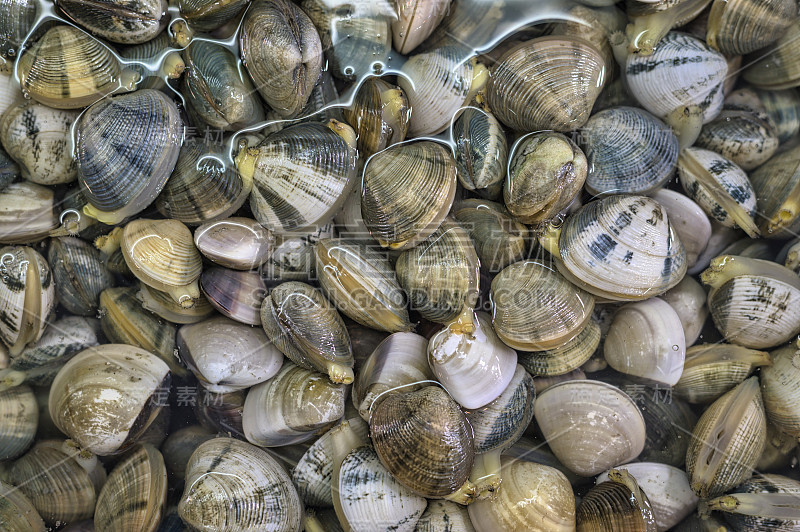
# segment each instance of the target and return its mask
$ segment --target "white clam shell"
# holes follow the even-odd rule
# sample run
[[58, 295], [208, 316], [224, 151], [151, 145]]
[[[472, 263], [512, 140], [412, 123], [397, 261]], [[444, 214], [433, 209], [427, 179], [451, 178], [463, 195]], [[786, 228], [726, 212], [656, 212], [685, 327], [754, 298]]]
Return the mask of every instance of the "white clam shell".
[[199, 251], [208, 259], [223, 266], [239, 270], [254, 270], [268, 260], [273, 250], [274, 238], [270, 232], [254, 220], [247, 218], [234, 217], [221, 220], [207, 222], [199, 226], [194, 232], [194, 242]]
[[678, 235], [686, 250], [687, 258], [687, 267], [692, 268], [707, 245], [712, 233], [711, 222], [700, 206], [688, 197], [678, 192], [667, 189], [661, 189], [650, 196], [661, 204], [664, 208], [674, 229]]
[[697, 340], [708, 316], [709, 312], [706, 302], [706, 293], [700, 284], [692, 277], [687, 275], [680, 283], [660, 297], [669, 304], [677, 314], [683, 327], [686, 347], [693, 345]]

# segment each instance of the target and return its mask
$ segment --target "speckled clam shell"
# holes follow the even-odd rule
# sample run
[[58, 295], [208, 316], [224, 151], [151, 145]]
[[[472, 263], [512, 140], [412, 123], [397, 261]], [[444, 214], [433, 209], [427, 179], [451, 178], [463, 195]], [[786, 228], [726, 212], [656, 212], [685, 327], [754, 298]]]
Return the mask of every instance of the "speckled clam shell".
[[467, 507], [472, 525], [477, 532], [510, 532], [520, 530], [528, 530], [532, 532], [567, 532], [575, 530], [575, 497], [567, 477], [556, 469], [545, 465], [517, 460], [504, 459], [502, 470], [503, 482], [502, 487], [494, 498], [475, 502]]
[[458, 530], [464, 532], [475, 532], [475, 529], [472, 525], [467, 508], [456, 503], [445, 500], [429, 500], [427, 508], [419, 519], [416, 524], [416, 532], [446, 532], [452, 530]]
[[85, 241], [72, 237], [60, 237], [51, 239], [48, 255], [48, 261], [50, 265], [55, 283], [56, 294], [61, 304], [71, 313], [83, 316], [94, 316], [97, 312], [99, 297], [101, 292], [115, 283], [113, 277], [101, 260], [100, 254], [95, 248]]
[[252, 187], [252, 179], [240, 175], [228, 160], [225, 146], [210, 142], [186, 142], [181, 148], [175, 167], [159, 196], [155, 199], [155, 205], [159, 212], [165, 216], [192, 225], [228, 217], [240, 209], [247, 199]]
[[282, 446], [309, 440], [319, 433], [325, 431], [344, 415], [346, 391], [346, 385], [331, 383], [326, 376], [314, 371], [299, 367], [287, 360], [276, 376], [250, 389], [245, 400], [242, 420], [245, 436], [249, 442], [262, 447]]
[[0, 439], [0, 459], [10, 460], [22, 455], [33, 442], [37, 430], [39, 418], [39, 409], [32, 389], [26, 385], [22, 385], [0, 392]]
[[757, 377], [751, 377], [718, 399], [703, 413], [694, 429], [686, 457], [686, 470], [690, 478], [692, 490], [703, 499], [724, 493], [749, 478], [764, 448], [766, 440], [766, 417]]
[[798, 415], [798, 406], [800, 402], [800, 354], [795, 346], [789, 344], [770, 353], [772, 364], [761, 369], [760, 380], [765, 410], [768, 420], [782, 432], [797, 438], [800, 433], [800, 415]]
[[370, 77], [363, 82], [356, 93], [351, 107], [344, 110], [344, 117], [358, 135], [358, 146], [359, 154], [365, 160], [374, 154], [392, 145], [405, 140], [409, 125], [410, 113], [409, 102], [403, 89], [393, 85], [380, 78]]
[[16, 66], [16, 74], [20, 80], [22, 89], [36, 101], [54, 108], [71, 109], [85, 107], [113, 92], [123, 89], [131, 89], [137, 75], [133, 71], [123, 70], [118, 60], [107, 47], [75, 27], [64, 25], [57, 25], [48, 30], [45, 34], [21, 55]]
[[320, 291], [307, 284], [298, 282], [285, 282], [273, 288], [264, 300], [261, 310], [261, 322], [270, 340], [290, 359], [302, 367], [318, 371], [328, 375], [332, 382], [350, 384], [353, 379], [353, 360], [349, 335], [343, 322], [335, 307], [328, 302]]
[[266, 285], [258, 273], [254, 271], [242, 271], [219, 267], [206, 268], [200, 278], [200, 284], [202, 291], [210, 305], [225, 316], [245, 324], [257, 326], [261, 324], [260, 309], [267, 292]]
[[17, 487], [0, 480], [0, 525], [6, 530], [21, 531], [44, 532], [47, 530], [41, 517], [28, 499]]
[[263, 105], [250, 79], [245, 72], [239, 70], [236, 56], [229, 50], [217, 44], [206, 41], [196, 41], [183, 51], [183, 56], [186, 66], [182, 79], [182, 92], [186, 98], [188, 109], [191, 115], [209, 126], [229, 131], [241, 129], [264, 120], [264, 110]]
[[25, 181], [20, 181], [6, 186], [0, 193], [0, 243], [14, 244], [19, 243], [31, 243], [45, 238], [59, 223], [54, 212], [54, 195], [52, 190], [46, 187]]
[[49, 397], [49, 412], [55, 425], [83, 448], [103, 456], [117, 453], [131, 446], [140, 435], [145, 431], [161, 409], [160, 404], [153, 398], [159, 389], [169, 388], [170, 379], [168, 366], [155, 355], [136, 347], [119, 344], [105, 344], [84, 350], [69, 361], [59, 372], [52, 384]]
[[223, 1], [215, 0], [179, 0], [178, 5], [181, 16], [185, 19], [192, 29], [203, 32], [211, 31], [223, 25], [230, 20], [236, 17], [248, 4], [248, 0], [227, 0]]
[[486, 200], [468, 199], [455, 204], [452, 211], [454, 217], [462, 227], [469, 233], [483, 269], [490, 272], [497, 272], [507, 266], [524, 258], [529, 247], [531, 234], [526, 226], [512, 218], [508, 212], [502, 204]]
[[84, 213], [106, 224], [116, 224], [146, 208], [158, 195], [175, 167], [183, 136], [183, 123], [176, 105], [160, 91], [144, 89], [130, 94], [102, 100], [85, 112], [77, 122], [77, 139], [76, 148], [80, 185], [90, 204], [84, 208]]
[[704, 126], [696, 142], [697, 147], [711, 150], [720, 154], [734, 162], [744, 170], [752, 170], [767, 161], [777, 151], [779, 143], [778, 131], [766, 114], [737, 109], [724, 109], [718, 117]]
[[521, 44], [505, 53], [492, 68], [492, 75], [487, 86], [488, 103], [499, 120], [508, 127], [521, 131], [533, 131], [548, 129], [565, 132], [582, 127], [589, 117], [592, 108], [603, 87], [606, 77], [604, 56], [590, 43], [578, 38], [566, 36], [540, 37]]
[[[696, 345], [687, 349], [686, 358], [683, 372], [680, 379], [673, 388], [675, 395], [685, 399], [691, 403], [708, 403], [716, 399], [746, 379], [758, 366], [770, 366], [771, 362], [768, 353], [731, 344], [721, 343]], [[763, 375], [767, 368], [761, 370]]]
[[556, 263], [560, 271], [582, 288], [602, 297], [618, 300], [640, 300], [662, 293], [679, 283], [686, 271], [686, 253], [662, 206], [648, 197], [636, 196], [611, 196], [588, 204], [565, 221], [558, 244], [561, 260]]
[[705, 250], [711, 237], [712, 229], [711, 223], [708, 217], [699, 205], [682, 193], [662, 188], [651, 195], [665, 210], [672, 226], [677, 234], [686, 251], [687, 268], [691, 268], [697, 263], [701, 253]]
[[7, 110], [0, 120], [0, 140], [7, 153], [17, 162], [24, 178], [39, 184], [50, 185], [67, 183], [77, 179], [77, 166], [69, 149], [70, 137], [70, 127], [79, 114], [79, 111], [53, 109], [36, 102], [27, 101]]
[[61, 11], [70, 19], [85, 28], [93, 34], [113, 42], [127, 44], [132, 44], [145, 42], [153, 38], [166, 27], [168, 21], [166, 0], [106, 0], [91, 4], [77, 0], [59, 0], [57, 4]]
[[[301, 532], [302, 505], [289, 477], [278, 462], [265, 451], [249, 444], [228, 438], [215, 438], [204, 443], [196, 449], [187, 465], [184, 493], [178, 505], [178, 511], [182, 520], [194, 527], [209, 527], [222, 532], [243, 532], [255, 527], [267, 530], [279, 530], [289, 532]], [[231, 500], [240, 501], [237, 507], [231, 504]]]
[[372, 249], [355, 240], [335, 239], [321, 239], [315, 245], [315, 254], [317, 277], [323, 292], [340, 312], [361, 324], [371, 328], [388, 332], [410, 331], [412, 326], [409, 320], [405, 296], [399, 284], [394, 270], [385, 254]]
[[800, 191], [800, 147], [796, 147], [777, 154], [758, 168], [749, 174], [750, 180], [757, 198], [757, 211], [759, 215], [758, 225], [763, 238], [788, 238], [794, 236], [800, 228], [800, 203], [798, 199]]
[[475, 191], [488, 199], [497, 199], [500, 195], [508, 157], [508, 146], [505, 134], [499, 122], [492, 113], [473, 107], [467, 107], [451, 125], [451, 133], [455, 146], [455, 158], [458, 169], [459, 181], [464, 188]]
[[202, 259], [193, 242], [192, 234], [186, 226], [177, 220], [159, 220], [138, 219], [126, 224], [120, 241], [125, 260], [132, 272], [139, 280], [155, 289], [168, 292], [174, 300], [184, 307], [191, 307], [199, 294], [198, 279], [202, 269]]
[[581, 476], [592, 476], [620, 464], [634, 459], [642, 452], [645, 442], [645, 422], [639, 409], [631, 398], [620, 389], [604, 382], [592, 380], [577, 380], [559, 383], [547, 389], [538, 396], [534, 404], [535, 418], [552, 451], [566, 467]]
[[394, 249], [407, 249], [428, 238], [440, 225], [451, 208], [456, 188], [456, 164], [448, 150], [438, 142], [420, 141], [393, 146], [372, 157], [365, 168], [361, 186], [362, 193], [361, 208], [364, 222], [372, 235], [382, 246]]
[[472, 431], [463, 413], [458, 406], [443, 389], [437, 386], [428, 386], [419, 391], [390, 395], [374, 408], [370, 421], [370, 435], [376, 451], [382, 463], [400, 483], [426, 498], [442, 498], [455, 492], [467, 482], [474, 458]]
[[21, 171], [18, 165], [8, 154], [5, 150], [0, 147], [0, 192], [10, 184], [16, 180], [21, 176]]
[[18, 54], [20, 47], [35, 21], [37, 13], [37, 6], [34, 0], [3, 0], [0, 3], [0, 56], [7, 58], [12, 59]]
[[769, 90], [756, 88], [754, 89], [765, 108], [767, 114], [777, 128], [778, 140], [782, 143], [788, 140], [796, 134], [800, 128], [800, 96], [795, 89], [777, 90]]
[[284, 360], [282, 353], [269, 341], [262, 330], [219, 316], [195, 324], [185, 325], [179, 329], [176, 340], [179, 355], [208, 390], [215, 393], [226, 393], [247, 388], [265, 381], [277, 374]]
[[742, 78], [753, 86], [763, 89], [787, 89], [800, 85], [800, 61], [797, 56], [800, 45], [797, 40], [800, 35], [800, 22], [795, 15], [795, 19], [781, 37], [770, 46], [753, 54], [754, 63], [750, 64], [742, 73]]
[[467, 57], [461, 47], [444, 47], [412, 56], [404, 63], [397, 81], [407, 96], [412, 111], [408, 131], [409, 138], [437, 134], [449, 127], [457, 111], [463, 106], [469, 104], [473, 98], [485, 85], [488, 75], [486, 67], [475, 59]]
[[269, 136], [258, 146], [241, 150], [236, 159], [237, 168], [245, 179], [252, 178], [253, 186], [250, 198], [250, 206], [257, 221], [277, 234], [295, 231], [309, 231], [328, 222], [341, 207], [355, 182], [355, 142], [351, 144], [332, 128], [338, 128], [346, 138], [353, 132], [347, 125], [333, 121], [329, 126], [318, 123], [304, 123], [291, 126]]
[[275, 112], [285, 118], [295, 117], [305, 105], [320, 75], [323, 58], [323, 48], [317, 31], [308, 16], [295, 4], [287, 0], [257, 0], [249, 7], [242, 24], [240, 40], [241, 59], [260, 94]]
[[673, 176], [678, 156], [678, 139], [666, 124], [646, 111], [631, 107], [614, 107], [594, 114], [581, 130], [580, 142], [588, 161], [588, 173], [586, 179], [586, 189], [593, 194], [645, 194], [661, 187]]
[[735, 488], [728, 494], [707, 502], [708, 510], [721, 512], [730, 529], [738, 532], [776, 530], [791, 530], [800, 526], [800, 518], [797, 514], [794, 502], [800, 493], [800, 483], [795, 479], [780, 475], [760, 473]]
[[610, 480], [598, 484], [585, 495], [578, 506], [576, 512], [578, 529], [587, 532], [600, 532], [604, 530], [624, 530], [632, 532], [654, 532], [658, 530], [653, 508], [646, 492], [638, 485], [637, 480], [626, 469], [611, 469], [609, 473]]
[[419, 46], [427, 37], [431, 35], [440, 23], [449, 13], [449, 0], [404, 0], [396, 3], [397, 19], [393, 21], [391, 27], [394, 47], [400, 54], [407, 55]]
[[493, 326], [500, 339], [512, 348], [528, 351], [551, 349], [565, 344], [580, 333], [590, 320], [594, 303], [594, 296], [572, 285], [554, 269], [536, 261], [523, 261], [511, 265], [500, 272], [492, 282], [491, 291]]
[[519, 362], [531, 375], [539, 377], [544, 376], [554, 376], [565, 375], [580, 367], [590, 359], [597, 349], [601, 340], [601, 328], [594, 320], [589, 320], [584, 328], [573, 338], [563, 345], [549, 350], [519, 353]]
[[56, 304], [52, 273], [43, 256], [30, 247], [0, 247], [0, 315], [5, 316], [0, 322], [0, 339], [7, 346], [12, 357], [21, 353], [25, 346], [41, 338], [47, 325], [49, 316]]
[[195, 305], [188, 309], [183, 307], [178, 303], [168, 294], [154, 289], [140, 282], [138, 293], [136, 291], [136, 297], [142, 304], [143, 308], [155, 314], [168, 321], [178, 324], [195, 323], [204, 319], [214, 312], [214, 308], [202, 293], [195, 301]]
[[240, 270], [251, 270], [257, 268], [267, 261], [272, 253], [275, 240], [271, 232], [252, 219], [240, 217], [233, 217], [215, 221], [205, 222], [196, 229], [194, 235], [195, 245], [204, 257], [224, 267]]

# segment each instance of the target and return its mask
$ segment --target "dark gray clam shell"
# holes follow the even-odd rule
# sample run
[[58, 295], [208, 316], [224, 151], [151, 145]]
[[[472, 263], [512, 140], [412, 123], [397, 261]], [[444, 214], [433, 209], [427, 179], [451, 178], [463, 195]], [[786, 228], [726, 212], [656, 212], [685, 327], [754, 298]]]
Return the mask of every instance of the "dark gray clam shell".
[[114, 285], [114, 280], [112, 275], [101, 260], [100, 254], [92, 245], [85, 241], [74, 237], [60, 237], [52, 239], [48, 254], [48, 261], [51, 267], [55, 281], [56, 293], [60, 303], [71, 313], [82, 316], [93, 316], [97, 312], [100, 294], [105, 289]]
[[153, 38], [165, 28], [168, 20], [166, 0], [103, 0], [92, 2], [88, 2], [81, 0], [58, 0], [56, 4], [66, 16], [92, 33], [111, 41], [119, 43], [129, 43], [133, 44], [145, 42]]
[[505, 134], [498, 120], [489, 112], [469, 107], [454, 122], [451, 129], [455, 148], [455, 158], [458, 170], [459, 181], [464, 188], [474, 191], [488, 199], [497, 199], [501, 193], [508, 160], [508, 147]]
[[88, 109], [78, 122], [76, 149], [80, 184], [90, 204], [83, 209], [85, 213], [105, 223], [115, 224], [143, 210], [154, 200], [165, 184], [176, 164], [183, 136], [183, 123], [176, 105], [160, 91], [144, 89], [133, 93], [102, 100]]
[[8, 185], [20, 177], [20, 169], [16, 162], [0, 147], [0, 192]]
[[211, 31], [223, 25], [238, 15], [248, 4], [250, 0], [178, 0], [178, 5], [181, 15], [193, 29], [203, 32]]
[[249, 271], [240, 271], [217, 267], [213, 267], [204, 271], [200, 278], [200, 286], [211, 305], [224, 315], [239, 322], [254, 325], [261, 325], [260, 315], [262, 302], [267, 292], [265, 284], [257, 272]]

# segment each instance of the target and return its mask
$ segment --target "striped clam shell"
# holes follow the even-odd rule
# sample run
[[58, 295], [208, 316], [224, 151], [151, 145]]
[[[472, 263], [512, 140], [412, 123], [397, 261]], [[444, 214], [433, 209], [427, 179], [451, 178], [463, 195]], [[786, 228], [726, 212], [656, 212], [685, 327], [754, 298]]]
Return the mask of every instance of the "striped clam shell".
[[678, 139], [666, 124], [646, 111], [631, 107], [614, 107], [594, 114], [581, 130], [580, 142], [588, 162], [588, 173], [586, 179], [586, 190], [593, 194], [645, 194], [661, 187], [673, 176], [678, 156]]
[[0, 149], [0, 192], [10, 184], [21, 176], [21, 169], [17, 164], [1, 146]]
[[275, 112], [283, 118], [295, 117], [306, 104], [322, 70], [323, 50], [318, 33], [308, 16], [295, 4], [287, 0], [256, 0], [249, 8], [242, 23], [240, 39], [241, 59], [260, 94]]
[[797, 366], [800, 361], [798, 354], [797, 346], [789, 344], [771, 352], [769, 357], [773, 363], [761, 369], [760, 380], [766, 415], [769, 422], [775, 426], [780, 432], [796, 438], [800, 433], [800, 415], [798, 415], [798, 404], [800, 404], [800, 395], [798, 385], [800, 381], [800, 371]]
[[456, 164], [450, 152], [441, 144], [430, 141], [420, 141], [393, 146], [373, 156], [365, 167], [362, 183], [361, 209], [364, 222], [372, 235], [382, 246], [394, 249], [407, 249], [426, 239], [438, 228], [451, 208], [456, 189]]
[[420, 45], [437, 27], [440, 23], [449, 13], [449, 0], [404, 0], [396, 3], [397, 11], [397, 19], [391, 22], [392, 35], [394, 47], [400, 54], [407, 55]]
[[489, 199], [497, 199], [500, 195], [508, 157], [508, 147], [505, 134], [498, 120], [489, 112], [473, 107], [467, 107], [451, 125], [451, 133], [455, 146], [455, 158], [458, 170], [459, 181], [464, 188], [473, 191]]
[[0, 0], [0, 57], [14, 58], [18, 53], [25, 37], [33, 26], [36, 18], [37, 10], [37, 6], [35, 0]]
[[[253, 186], [250, 198], [250, 205], [256, 220], [276, 234], [294, 231], [306, 231], [328, 222], [341, 207], [355, 182], [355, 142], [350, 143], [347, 139], [353, 134], [352, 129], [340, 122], [332, 121], [327, 125], [316, 123], [301, 123], [274, 133], [254, 148], [242, 149], [236, 159], [237, 168], [244, 179], [253, 178]], [[342, 132], [343, 138], [334, 128]]]
[[238, 173], [235, 168], [228, 160], [225, 146], [216, 143], [205, 141], [190, 142], [184, 144], [181, 148], [173, 171], [154, 203], [158, 211], [166, 217], [178, 220], [191, 225], [228, 217], [240, 209], [247, 199], [252, 187], [252, 180]]
[[262, 322], [260, 315], [262, 303], [267, 292], [265, 283], [259, 274], [253, 271], [242, 271], [219, 267], [206, 268], [201, 275], [200, 280], [202, 291], [210, 305], [222, 314], [241, 323], [259, 326]]
[[392, 145], [405, 140], [409, 125], [410, 113], [409, 103], [405, 93], [401, 88], [390, 84], [381, 78], [370, 77], [363, 82], [356, 93], [351, 107], [344, 110], [344, 117], [353, 128], [358, 136], [358, 145], [359, 155], [365, 160], [374, 154]]
[[512, 264], [500, 272], [492, 281], [491, 290], [493, 325], [498, 336], [510, 347], [524, 351], [547, 350], [564, 345], [579, 334], [589, 323], [594, 305], [594, 296], [574, 286], [555, 270], [539, 262], [529, 260]]
[[426, 509], [416, 523], [416, 532], [453, 532], [457, 530], [463, 532], [476, 532], [471, 523], [467, 508], [456, 503], [445, 500], [430, 500]]
[[755, 62], [749, 65], [742, 73], [742, 78], [752, 85], [762, 89], [785, 89], [800, 86], [800, 59], [798, 55], [800, 48], [800, 19], [795, 19], [781, 37], [770, 46], [753, 54]]
[[602, 530], [606, 527], [611, 530], [621, 530], [641, 532], [654, 532], [658, 530], [652, 505], [647, 494], [639, 485], [634, 477], [624, 468], [609, 470], [609, 480], [598, 484], [585, 495], [576, 509], [576, 521], [580, 530]]
[[97, 497], [97, 507], [94, 519], [97, 530], [113, 530], [123, 532], [155, 532], [166, 511], [167, 487], [167, 473], [162, 454], [150, 444], [143, 444], [136, 447], [121, 461], [115, 466]]
[[412, 111], [408, 131], [409, 138], [437, 134], [449, 127], [457, 111], [463, 106], [469, 104], [473, 98], [485, 85], [488, 74], [486, 67], [474, 58], [469, 58], [460, 47], [444, 47], [410, 57], [403, 66], [397, 82], [406, 94]]
[[601, 340], [601, 330], [599, 326], [594, 320], [590, 320], [580, 333], [563, 345], [549, 350], [524, 353], [519, 353], [519, 362], [532, 376], [555, 376], [564, 375], [579, 368], [590, 359], [597, 349]]
[[795, 89], [777, 90], [768, 90], [755, 88], [755, 90], [769, 117], [776, 126], [779, 142], [783, 143], [793, 137], [800, 129], [800, 96]]
[[178, 303], [167, 293], [152, 288], [143, 283], [139, 283], [139, 290], [136, 294], [137, 299], [142, 303], [142, 307], [168, 321], [178, 324], [195, 323], [204, 319], [214, 312], [214, 308], [202, 294], [195, 301], [195, 305], [188, 309], [183, 307]]
[[711, 47], [720, 51], [728, 56], [743, 55], [763, 48], [778, 40], [798, 17], [797, 4], [792, 0], [765, 1], [761, 0], [714, 0], [708, 19], [706, 40]]
[[469, 232], [479, 258], [482, 268], [490, 272], [497, 272], [510, 264], [525, 258], [529, 245], [530, 234], [527, 227], [513, 218], [502, 204], [486, 200], [469, 199], [457, 203], [453, 208], [453, 216], [465, 230]]
[[101, 260], [100, 253], [95, 248], [85, 241], [72, 237], [60, 237], [51, 239], [48, 255], [48, 261], [51, 267], [55, 284], [56, 294], [61, 304], [71, 313], [82, 316], [94, 316], [97, 312], [99, 297], [101, 292], [115, 283], [113, 277]]
[[113, 42], [128, 44], [133, 44], [145, 42], [153, 38], [166, 27], [168, 21], [166, 0], [104, 0], [94, 3], [89, 3], [78, 0], [59, 0], [55, 3], [68, 18], [87, 29], [93, 34]]
[[28, 499], [17, 487], [0, 480], [0, 525], [4, 530], [41, 532], [45, 532], [47, 529], [41, 517]]
[[187, 108], [195, 123], [202, 122], [212, 127], [231, 131], [240, 129], [264, 120], [264, 110], [263, 105], [246, 73], [239, 70], [237, 58], [231, 51], [217, 44], [206, 41], [196, 41], [183, 51], [186, 68], [182, 80], [182, 93], [186, 98]]
[[787, 238], [795, 236], [800, 228], [800, 203], [798, 199], [800, 192], [800, 147], [795, 147], [777, 154], [748, 175], [757, 199], [757, 211], [759, 215], [759, 228], [761, 235], [767, 238]]
[[[691, 403], [708, 403], [716, 399], [746, 379], [758, 367], [768, 366], [772, 363], [768, 353], [730, 344], [722, 343], [696, 345], [687, 349], [684, 370], [679, 381], [673, 387], [674, 394]], [[767, 372], [767, 368], [761, 370], [763, 376]], [[768, 386], [764, 384], [765, 392]]]
[[76, 149], [80, 184], [90, 204], [84, 208], [84, 213], [106, 224], [116, 224], [146, 208], [158, 195], [175, 167], [183, 137], [183, 123], [176, 105], [161, 92], [151, 89], [143, 89], [130, 94], [103, 100], [94, 105], [78, 120]]
[[20, 181], [6, 186], [0, 193], [0, 243], [30, 243], [38, 241], [46, 237], [50, 232], [58, 226], [59, 222], [54, 213], [54, 194], [52, 189], [26, 181]]
[[[178, 511], [183, 522], [195, 527], [209, 527], [221, 532], [236, 532], [250, 529], [277, 530], [289, 532], [301, 531], [302, 508], [300, 500], [290, 478], [279, 463], [265, 451], [247, 443], [225, 437], [212, 439], [200, 445], [192, 455], [187, 465], [184, 492], [178, 505]], [[230, 501], [238, 501], [235, 505]]]
[[566, 36], [552, 36], [539, 38], [522, 43], [504, 54], [492, 69], [492, 74], [486, 89], [489, 105], [502, 123], [517, 131], [533, 131], [548, 129], [565, 132], [582, 127], [589, 117], [591, 110], [605, 83], [605, 60], [600, 52], [589, 42], [578, 38]]
[[27, 101], [6, 111], [0, 120], [0, 140], [7, 153], [18, 163], [23, 177], [33, 182], [45, 185], [62, 184], [77, 180], [77, 165], [69, 149], [70, 139], [70, 127], [79, 114], [78, 111], [53, 109], [36, 102]]
[[33, 442], [37, 429], [39, 418], [39, 408], [32, 389], [28, 386], [22, 385], [0, 392], [0, 444], [0, 459], [7, 460], [13, 459], [23, 454]]
[[660, 42], [653, 54], [646, 56], [634, 54], [629, 55], [624, 68], [629, 92], [646, 110], [674, 127], [678, 123], [687, 107], [702, 115], [702, 123], [707, 123], [721, 111], [723, 100], [722, 85], [728, 69], [725, 57], [698, 39], [684, 33], [670, 32]]
[[640, 300], [665, 292], [681, 281], [687, 269], [686, 253], [662, 206], [650, 198], [639, 196], [611, 196], [587, 204], [565, 221], [558, 244], [561, 260], [556, 262], [560, 272], [584, 289], [598, 296], [616, 300]]
[[69, 109], [85, 107], [113, 92], [122, 89], [132, 89], [137, 76], [133, 71], [123, 70], [119, 62], [108, 48], [79, 29], [64, 25], [59, 25], [51, 28], [36, 42], [22, 53], [17, 64], [16, 73], [19, 77], [22, 90], [35, 100], [50, 107]]
[[323, 292], [339, 311], [359, 323], [368, 327], [389, 332], [407, 331], [412, 328], [406, 307], [405, 296], [398, 282], [395, 272], [386, 256], [354, 240], [336, 239], [320, 239], [315, 246], [315, 252], [317, 277]]
[[723, 516], [730, 529], [736, 532], [777, 530], [786, 531], [800, 527], [800, 520], [793, 503], [800, 494], [800, 482], [792, 478], [776, 474], [758, 473], [737, 487], [728, 494], [708, 502], [709, 509], [724, 512]]
[[201, 32], [209, 32], [223, 25], [234, 18], [245, 9], [248, 4], [248, 0], [179, 0], [178, 5], [181, 16], [187, 21], [191, 28]]
[[273, 251], [275, 240], [272, 234], [265, 228], [252, 219], [241, 217], [233, 217], [204, 223], [195, 230], [194, 237], [195, 244], [204, 257], [215, 263], [229, 268], [241, 270], [250, 270], [255, 269], [268, 260]]
[[759, 113], [747, 110], [731, 109], [726, 106], [718, 117], [704, 126], [695, 144], [698, 148], [704, 148], [718, 153], [729, 159], [744, 170], [752, 170], [767, 161], [778, 150], [779, 141], [777, 129], [765, 113]]

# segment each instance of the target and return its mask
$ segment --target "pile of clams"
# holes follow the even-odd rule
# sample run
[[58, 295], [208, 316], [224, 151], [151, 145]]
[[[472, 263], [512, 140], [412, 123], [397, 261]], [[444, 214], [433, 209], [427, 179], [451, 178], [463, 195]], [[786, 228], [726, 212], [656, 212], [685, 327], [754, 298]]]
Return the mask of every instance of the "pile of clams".
[[0, 0], [0, 531], [530, 532], [800, 531], [800, 7], [797, 0], [382, 0], [355, 2], [338, 0]]

